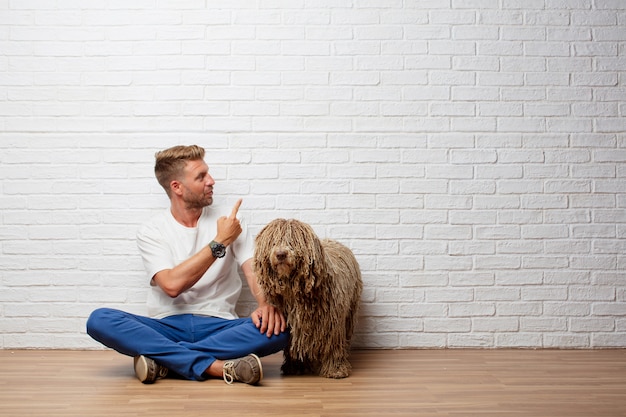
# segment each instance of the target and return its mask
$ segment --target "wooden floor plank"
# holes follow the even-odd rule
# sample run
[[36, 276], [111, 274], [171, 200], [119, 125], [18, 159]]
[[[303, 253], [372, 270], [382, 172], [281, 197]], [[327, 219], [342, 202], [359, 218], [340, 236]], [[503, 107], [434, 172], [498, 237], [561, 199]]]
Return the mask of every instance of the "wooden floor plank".
[[626, 350], [435, 350], [355, 351], [352, 356], [353, 376], [342, 380], [333, 380], [312, 376], [285, 377], [280, 374], [281, 355], [274, 355], [263, 359], [265, 377], [261, 386], [255, 387], [242, 384], [227, 385], [222, 380], [212, 380], [201, 383], [168, 378], [151, 385], [142, 385], [134, 376], [131, 359], [110, 351], [0, 351], [0, 416], [88, 417], [93, 416], [152, 417], [205, 416], [298, 416], [309, 417], [418, 416], [487, 417], [491, 416], [600, 417], [626, 416]]

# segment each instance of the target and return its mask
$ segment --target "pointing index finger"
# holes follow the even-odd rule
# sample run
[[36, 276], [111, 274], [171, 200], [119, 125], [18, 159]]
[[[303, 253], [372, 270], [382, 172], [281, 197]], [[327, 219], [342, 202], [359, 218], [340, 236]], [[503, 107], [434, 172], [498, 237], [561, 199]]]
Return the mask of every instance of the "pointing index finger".
[[231, 213], [230, 218], [234, 219], [235, 218], [236, 218], [239, 208], [240, 207], [242, 203], [242, 199], [239, 199], [235, 204]]

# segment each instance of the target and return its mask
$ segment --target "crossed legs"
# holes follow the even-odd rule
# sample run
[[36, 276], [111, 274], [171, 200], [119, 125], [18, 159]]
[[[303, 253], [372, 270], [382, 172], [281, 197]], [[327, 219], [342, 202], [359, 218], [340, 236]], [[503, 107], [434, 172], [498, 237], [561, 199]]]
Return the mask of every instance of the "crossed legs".
[[250, 318], [246, 318], [230, 320], [212, 317], [186, 314], [167, 317], [162, 319], [154, 319], [114, 309], [103, 308], [93, 311], [87, 322], [87, 333], [98, 342], [125, 355], [134, 356], [143, 355], [152, 359], [161, 365], [187, 379], [201, 381], [211, 377], [222, 377], [223, 362], [253, 353], [261, 357], [275, 353], [285, 348], [289, 337], [288, 332], [269, 337], [258, 330]]

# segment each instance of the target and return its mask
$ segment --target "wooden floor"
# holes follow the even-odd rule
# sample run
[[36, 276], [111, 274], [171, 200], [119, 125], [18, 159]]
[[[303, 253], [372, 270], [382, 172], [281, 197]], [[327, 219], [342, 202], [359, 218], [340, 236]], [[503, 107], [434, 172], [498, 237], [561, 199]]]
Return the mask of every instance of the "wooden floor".
[[352, 354], [353, 376], [343, 380], [330, 380], [314, 376], [284, 377], [279, 372], [282, 356], [274, 355], [263, 359], [265, 377], [261, 386], [227, 385], [221, 380], [194, 382], [168, 378], [151, 385], [144, 385], [134, 378], [131, 359], [110, 351], [0, 351], [0, 416], [84, 417], [177, 416], [242, 416], [327, 416], [331, 417], [352, 416], [480, 416], [611, 417], [626, 416], [626, 350], [537, 350], [439, 350], [357, 351]]

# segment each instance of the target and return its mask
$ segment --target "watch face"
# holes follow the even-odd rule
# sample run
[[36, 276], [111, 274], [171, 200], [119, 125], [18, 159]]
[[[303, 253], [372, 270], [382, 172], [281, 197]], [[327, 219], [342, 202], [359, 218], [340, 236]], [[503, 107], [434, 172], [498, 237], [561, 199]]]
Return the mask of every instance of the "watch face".
[[216, 258], [220, 258], [224, 256], [225, 256], [226, 250], [225, 246], [221, 244], [216, 242], [212, 242], [210, 246], [213, 254]]

